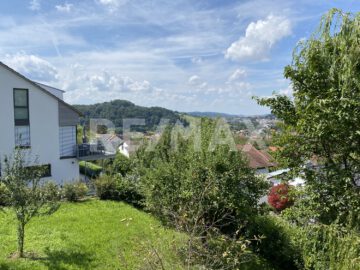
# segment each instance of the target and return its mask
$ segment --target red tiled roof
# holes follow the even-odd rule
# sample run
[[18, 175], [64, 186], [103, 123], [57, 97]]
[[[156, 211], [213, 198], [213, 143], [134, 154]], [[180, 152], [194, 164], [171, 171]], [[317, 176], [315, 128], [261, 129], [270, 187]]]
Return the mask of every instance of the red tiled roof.
[[245, 145], [237, 145], [238, 149], [242, 151], [248, 159], [249, 162], [249, 166], [254, 169], [264, 168], [271, 167], [275, 166], [275, 164], [272, 160], [272, 157], [265, 151], [261, 151], [257, 149], [252, 145], [251, 144], [247, 144]]

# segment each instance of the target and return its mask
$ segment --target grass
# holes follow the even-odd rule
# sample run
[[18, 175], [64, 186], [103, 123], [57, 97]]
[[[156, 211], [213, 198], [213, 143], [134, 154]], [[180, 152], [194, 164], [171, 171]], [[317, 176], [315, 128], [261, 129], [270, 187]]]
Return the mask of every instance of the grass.
[[174, 242], [183, 242], [183, 236], [169, 229], [164, 228], [158, 221], [149, 215], [123, 203], [93, 200], [79, 203], [64, 203], [58, 212], [51, 216], [35, 218], [28, 224], [26, 230], [25, 251], [35, 256], [24, 259], [12, 259], [11, 255], [16, 251], [16, 224], [13, 214], [8, 209], [0, 213], [0, 269], [52, 269], [56, 270], [71, 269], [153, 269], [148, 266], [158, 264], [163, 261], [169, 264], [170, 269], [180, 269], [181, 264], [174, 248]]

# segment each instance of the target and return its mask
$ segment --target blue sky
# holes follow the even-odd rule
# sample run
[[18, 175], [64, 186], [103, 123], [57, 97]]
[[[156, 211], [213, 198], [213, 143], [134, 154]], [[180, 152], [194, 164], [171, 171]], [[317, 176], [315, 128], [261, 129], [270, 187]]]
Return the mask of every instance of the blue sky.
[[291, 62], [292, 50], [299, 40], [308, 37], [317, 26], [322, 15], [333, 7], [353, 12], [359, 11], [360, 5], [359, 1], [329, 1], [255, 0], [247, 1], [215, 0], [211, 1], [179, 0], [164, 1], [146, 0], [78, 0], [74, 1], [38, 0], [0, 1], [0, 60], [34, 80], [53, 85], [67, 91], [65, 97], [66, 101], [73, 104], [88, 104], [116, 99], [126, 99], [143, 106], [160, 106], [180, 111], [213, 111], [247, 115], [266, 113], [266, 109], [258, 106], [250, 99], [253, 95], [268, 96], [275, 92], [291, 95], [291, 86], [283, 77], [283, 67]]

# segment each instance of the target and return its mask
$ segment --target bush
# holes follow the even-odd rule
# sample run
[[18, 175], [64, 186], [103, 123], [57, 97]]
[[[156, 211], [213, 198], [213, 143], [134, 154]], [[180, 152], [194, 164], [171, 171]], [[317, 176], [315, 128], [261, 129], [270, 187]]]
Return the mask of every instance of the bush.
[[80, 182], [76, 182], [74, 183], [68, 183], [64, 185], [63, 190], [63, 195], [66, 200], [73, 202], [79, 201], [81, 199], [85, 197], [88, 191], [88, 186], [87, 188], [86, 184]]
[[80, 173], [86, 176], [91, 178], [95, 178], [99, 176], [103, 170], [103, 168], [102, 167], [95, 164], [88, 162], [83, 161], [79, 162]]
[[62, 195], [61, 188], [54, 183], [52, 182], [46, 182], [42, 187], [42, 189], [48, 201], [57, 201], [61, 200]]
[[249, 237], [256, 235], [262, 236], [260, 241], [253, 241], [252, 246], [253, 252], [258, 254], [270, 263], [277, 269], [296, 269], [321, 270], [325, 269], [336, 270], [340, 269], [345, 270], [360, 270], [360, 236], [358, 231], [342, 226], [335, 224], [328, 225], [318, 224], [310, 224], [303, 226], [297, 226], [288, 222], [280, 216], [268, 216], [256, 217], [250, 227], [251, 228], [247, 233]]
[[290, 186], [286, 184], [280, 184], [272, 187], [268, 196], [268, 203], [274, 208], [278, 211], [281, 211], [290, 206], [293, 204], [293, 200], [291, 198], [289, 194]]
[[137, 207], [141, 207], [142, 205], [143, 197], [140, 191], [139, 183], [136, 178], [131, 176], [123, 177], [120, 175], [114, 175], [112, 176], [108, 175], [104, 175], [96, 180], [95, 183], [96, 193], [99, 198], [103, 200], [108, 200], [123, 201], [133, 205]]
[[0, 183], [0, 206], [8, 206], [9, 204], [9, 197], [11, 196], [9, 191], [4, 184]]
[[119, 196], [119, 181], [117, 180], [117, 176], [103, 175], [95, 181], [95, 183], [96, 195], [102, 200], [117, 200]]
[[337, 270], [339, 269], [344, 270], [360, 270], [360, 236], [358, 231], [334, 224], [330, 225], [323, 225], [317, 224], [298, 228], [297, 233], [294, 237], [294, 241], [301, 249], [301, 253], [304, 263], [304, 269], [309, 269], [320, 270], [324, 269]]
[[111, 168], [113, 173], [119, 173], [123, 176], [125, 176], [131, 171], [132, 167], [132, 163], [130, 159], [130, 158], [127, 157], [120, 153], [119, 152], [116, 156], [115, 160], [114, 160]]
[[260, 241], [252, 241], [252, 250], [265, 259], [275, 267], [279, 269], [301, 269], [302, 261], [300, 253], [300, 250], [294, 242], [295, 227], [290, 226], [287, 222], [282, 220], [280, 217], [267, 215], [255, 217], [248, 229], [247, 233], [249, 238], [256, 236], [260, 238]]

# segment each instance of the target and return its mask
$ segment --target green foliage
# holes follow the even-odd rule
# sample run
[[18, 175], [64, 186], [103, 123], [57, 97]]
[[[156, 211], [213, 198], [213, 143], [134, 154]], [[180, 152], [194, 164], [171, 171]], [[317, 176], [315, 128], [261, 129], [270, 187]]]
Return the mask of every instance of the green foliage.
[[277, 269], [302, 269], [302, 259], [300, 249], [294, 241], [296, 227], [291, 226], [285, 221], [280, 218], [268, 215], [261, 216], [256, 216], [249, 227], [246, 233], [249, 237], [259, 236], [260, 240], [251, 242], [253, 251], [261, 256], [261, 257], [266, 259], [271, 265]]
[[113, 122], [116, 128], [118, 128], [118, 134], [123, 126], [122, 120], [128, 118], [141, 118], [145, 119], [145, 126], [132, 127], [133, 130], [141, 132], [148, 131], [152, 131], [156, 130], [157, 126], [162, 118], [169, 119], [173, 123], [180, 119], [179, 114], [170, 110], [158, 107], [153, 107], [149, 108], [138, 106], [128, 101], [122, 100], [114, 100], [114, 101], [102, 103], [91, 105], [75, 105], [74, 107], [80, 111], [86, 116], [86, 120], [93, 118], [100, 118], [107, 119]]
[[7, 206], [9, 203], [10, 197], [11, 195], [9, 191], [6, 186], [2, 183], [0, 181], [0, 207], [3, 206]]
[[80, 161], [79, 164], [80, 169], [80, 173], [81, 173], [91, 178], [95, 178], [99, 176], [103, 170], [103, 168], [102, 167], [90, 162]]
[[184, 214], [183, 210], [191, 204], [192, 208], [187, 215], [191, 215], [191, 211], [194, 213], [201, 209], [204, 213], [204, 219], [216, 219], [226, 215], [239, 221], [246, 221], [257, 209], [258, 198], [264, 193], [265, 183], [254, 175], [253, 171], [248, 168], [246, 161], [238, 151], [230, 151], [229, 146], [224, 145], [220, 146], [214, 151], [209, 151], [210, 142], [213, 138], [216, 123], [208, 119], [202, 119], [201, 128], [201, 151], [194, 151], [194, 137], [186, 138], [179, 138], [176, 152], [171, 143], [171, 128], [166, 130], [154, 151], [139, 151], [138, 156], [141, 164], [139, 172], [142, 176], [147, 208], [168, 221], [173, 214]]
[[49, 187], [52, 184], [44, 185], [41, 179], [44, 174], [44, 168], [41, 166], [33, 166], [38, 162], [35, 160], [33, 161], [29, 159], [25, 152], [18, 148], [11, 157], [6, 156], [4, 160], [3, 176], [0, 179], [0, 181], [7, 191], [9, 195], [7, 202], [7, 205], [14, 211], [17, 220], [18, 240], [18, 257], [24, 257], [25, 226], [36, 216], [47, 215], [53, 214], [59, 207], [58, 201], [58, 197], [54, 196], [54, 187]]
[[86, 184], [81, 182], [75, 182], [73, 183], [66, 183], [63, 187], [63, 195], [65, 199], [71, 202], [75, 202], [80, 200], [84, 198], [87, 194], [89, 190]]
[[[360, 166], [360, 52], [360, 14], [349, 14], [333, 8], [322, 20], [319, 29], [308, 40], [301, 42], [294, 52], [292, 64], [285, 68], [285, 77], [291, 80], [294, 91], [294, 100], [281, 96], [276, 96], [272, 98], [258, 100], [260, 104], [269, 106], [272, 112], [284, 123], [280, 132], [275, 139], [276, 143], [279, 147], [278, 156], [280, 162], [283, 166], [290, 167], [295, 175], [303, 170], [306, 181], [306, 201], [311, 202], [307, 206], [309, 212], [316, 212], [316, 220], [326, 224], [337, 222], [345, 224], [350, 216], [360, 224], [360, 189], [356, 182]], [[315, 170], [311, 168], [303, 169], [304, 162], [315, 158], [319, 164], [320, 170]]]
[[96, 193], [99, 198], [103, 200], [110, 200], [123, 201], [133, 205], [137, 207], [142, 207], [143, 199], [143, 195], [141, 194], [139, 180], [132, 176], [128, 176], [124, 177], [120, 175], [103, 175], [102, 177], [98, 178], [95, 182]]
[[[229, 145], [218, 145], [213, 149], [214, 140], [222, 140], [215, 135], [223, 136], [216, 130], [217, 122], [209, 119], [202, 119], [199, 126], [191, 126], [187, 129], [186, 136], [181, 136], [177, 127], [168, 127], [164, 132], [160, 140], [154, 148], [144, 147], [137, 152], [136, 161], [137, 166], [132, 173], [140, 176], [146, 207], [167, 224], [174, 226], [190, 235], [190, 239], [187, 249], [187, 261], [196, 260], [212, 269], [235, 269], [247, 259], [247, 242], [238, 235], [239, 229], [246, 225], [253, 215], [258, 212], [258, 200], [265, 193], [267, 185], [261, 178], [255, 176], [254, 171], [248, 168], [246, 160], [239, 151], [232, 151]], [[200, 141], [194, 130], [200, 131]], [[226, 252], [226, 258], [222, 256]]]
[[119, 173], [123, 176], [127, 175], [131, 170], [132, 168], [132, 160], [120, 153], [117, 153], [116, 157], [113, 162], [111, 167], [111, 171], [114, 173]]

